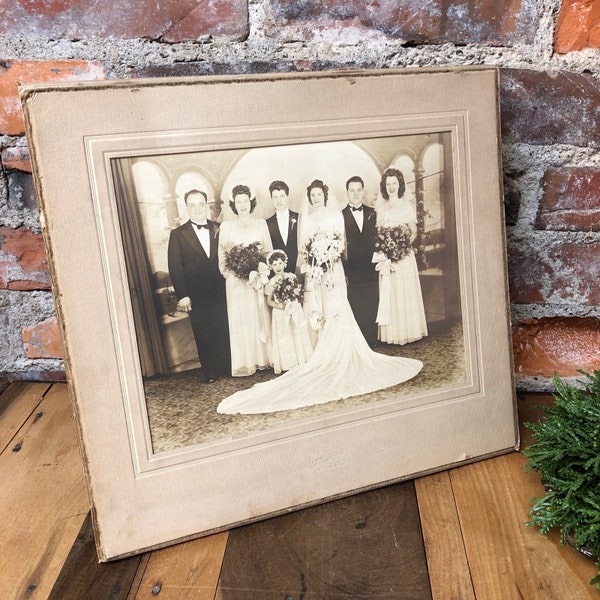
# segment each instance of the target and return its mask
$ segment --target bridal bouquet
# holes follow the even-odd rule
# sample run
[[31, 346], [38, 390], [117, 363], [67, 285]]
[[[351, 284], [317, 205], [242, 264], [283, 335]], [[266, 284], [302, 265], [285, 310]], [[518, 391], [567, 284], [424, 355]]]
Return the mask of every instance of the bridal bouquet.
[[225, 268], [230, 271], [239, 279], [248, 282], [252, 273], [260, 271], [261, 264], [266, 267], [266, 265], [260, 242], [255, 242], [248, 244], [242, 244], [234, 245], [225, 251]]
[[302, 285], [298, 280], [295, 274], [291, 273], [285, 273], [273, 284], [273, 299], [278, 303], [285, 305], [301, 300], [303, 291]]
[[382, 253], [388, 259], [393, 262], [397, 262], [409, 255], [412, 250], [411, 235], [410, 229], [406, 224], [393, 227], [377, 227], [375, 242], [375, 247], [376, 251]]
[[334, 264], [340, 259], [344, 248], [344, 243], [340, 234], [333, 232], [317, 231], [306, 243], [303, 251], [306, 257], [306, 261], [310, 267], [320, 269], [324, 274], [332, 269]]

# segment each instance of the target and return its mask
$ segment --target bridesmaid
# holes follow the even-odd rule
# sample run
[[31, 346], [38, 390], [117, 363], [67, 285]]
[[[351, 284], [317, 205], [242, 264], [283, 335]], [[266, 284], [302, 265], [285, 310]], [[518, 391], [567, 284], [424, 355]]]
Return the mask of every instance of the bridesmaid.
[[268, 368], [271, 364], [270, 329], [268, 309], [265, 298], [264, 287], [268, 280], [269, 270], [265, 261], [265, 255], [273, 249], [271, 243], [266, 220], [251, 216], [257, 204], [256, 199], [251, 197], [250, 188], [245, 185], [236, 185], [232, 192], [232, 199], [229, 204], [235, 216], [232, 220], [225, 220], [221, 225], [219, 239], [219, 268], [226, 281], [226, 298], [229, 323], [232, 372], [232, 376], [245, 376], [254, 374], [256, 370]]
[[380, 301], [377, 319], [379, 330], [378, 336], [380, 341], [390, 344], [405, 344], [420, 339], [428, 333], [419, 275], [416, 259], [412, 245], [417, 236], [417, 221], [415, 209], [410, 201], [405, 195], [405, 181], [402, 172], [393, 168], [388, 168], [382, 175], [380, 183], [380, 192], [385, 201], [377, 210], [377, 226], [379, 235], [384, 233], [391, 238], [396, 239], [405, 235], [405, 253], [403, 257], [387, 258], [387, 267], [380, 270], [379, 283]]

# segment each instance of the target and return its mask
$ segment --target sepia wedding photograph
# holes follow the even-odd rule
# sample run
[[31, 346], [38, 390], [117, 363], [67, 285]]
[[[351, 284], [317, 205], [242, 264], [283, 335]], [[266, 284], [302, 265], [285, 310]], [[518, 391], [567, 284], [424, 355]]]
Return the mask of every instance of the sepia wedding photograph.
[[114, 159], [112, 166], [129, 278], [138, 291], [133, 307], [153, 448], [157, 452], [273, 426], [288, 421], [460, 383], [467, 379], [459, 286], [451, 133], [433, 132], [425, 134], [208, 152], [160, 154]]
[[98, 559], [105, 562], [514, 450], [518, 446], [511, 346], [501, 168], [497, 68], [474, 67], [457, 69], [377, 70], [28, 84], [20, 89], [58, 323], [64, 345], [64, 362], [85, 467]]

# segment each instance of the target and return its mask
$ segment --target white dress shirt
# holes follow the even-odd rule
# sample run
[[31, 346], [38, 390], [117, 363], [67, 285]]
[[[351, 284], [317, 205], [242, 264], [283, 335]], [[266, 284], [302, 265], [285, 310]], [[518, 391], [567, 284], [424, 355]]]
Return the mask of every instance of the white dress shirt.
[[[205, 252], [210, 259], [210, 230], [207, 228], [198, 228], [196, 223], [192, 221], [193, 229]], [[207, 225], [207, 222], [203, 223], [198, 224], [200, 225]]]
[[360, 231], [362, 232], [363, 228], [364, 220], [364, 208], [362, 204], [361, 205], [362, 210], [353, 210], [352, 204], [351, 206], [350, 204], [350, 209], [353, 216], [357, 224]]
[[288, 244], [287, 243], [289, 224], [289, 208], [281, 211], [276, 211], [276, 217], [278, 225], [284, 244]]

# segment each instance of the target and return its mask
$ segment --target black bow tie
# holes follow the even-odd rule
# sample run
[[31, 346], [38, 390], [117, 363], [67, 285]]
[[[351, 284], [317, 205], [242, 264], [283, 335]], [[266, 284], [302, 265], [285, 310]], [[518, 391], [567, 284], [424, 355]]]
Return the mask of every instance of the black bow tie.
[[351, 206], [351, 210], [353, 211], [357, 211], [362, 212], [363, 209], [363, 205], [361, 205], [358, 207]]
[[194, 223], [197, 229], [209, 229], [209, 227], [207, 223], [205, 224], [200, 224]]

